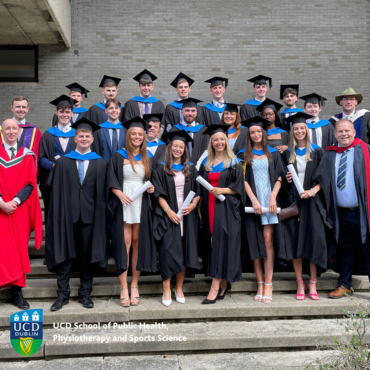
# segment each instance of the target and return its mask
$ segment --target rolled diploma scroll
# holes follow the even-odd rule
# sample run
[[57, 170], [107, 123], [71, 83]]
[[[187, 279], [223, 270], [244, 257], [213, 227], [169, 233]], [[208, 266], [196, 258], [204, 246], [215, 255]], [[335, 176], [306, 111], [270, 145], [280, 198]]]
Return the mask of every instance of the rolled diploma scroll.
[[297, 174], [293, 165], [291, 164], [287, 166], [292, 175], [293, 181], [297, 189], [298, 193], [299, 194], [300, 194], [305, 191], [304, 190], [302, 184], [301, 184]]
[[[148, 181], [144, 184], [131, 195], [129, 196], [132, 200], [133, 201], [148, 189], [148, 187], [152, 185], [153, 184], [149, 181]], [[128, 205], [124, 204], [124, 208], [125, 207]]]
[[[253, 207], [245, 207], [245, 213], [255, 213]], [[262, 210], [263, 214], [269, 213], [269, 208], [267, 207], [262, 207]], [[277, 213], [280, 213], [281, 209], [280, 207], [277, 207]]]
[[181, 219], [183, 215], [182, 213], [182, 209], [183, 209], [189, 206], [189, 205], [193, 199], [195, 195], [195, 192], [191, 191], [190, 191], [177, 214], [177, 216]]
[[[213, 189], [214, 187], [203, 178], [204, 177], [198, 176], [196, 179], [196, 181], [200, 183], [203, 186], [209, 191]], [[216, 196], [220, 201], [223, 201], [227, 198], [223, 197], [225, 196], [221, 194]]]

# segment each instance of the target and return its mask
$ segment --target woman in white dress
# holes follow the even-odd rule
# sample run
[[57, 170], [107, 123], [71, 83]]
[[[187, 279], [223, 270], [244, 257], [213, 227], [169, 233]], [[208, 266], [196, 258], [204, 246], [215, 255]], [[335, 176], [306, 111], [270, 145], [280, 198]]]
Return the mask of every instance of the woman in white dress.
[[[154, 185], [149, 186], [146, 191], [134, 200], [129, 197], [137, 190], [151, 177], [151, 165], [146, 146], [145, 130], [147, 123], [138, 116], [124, 123], [124, 125], [128, 130], [126, 136], [126, 148], [118, 151], [113, 155], [109, 165], [108, 186], [110, 190], [108, 205], [108, 218], [112, 217], [112, 222], [110, 223], [115, 260], [121, 286], [121, 306], [126, 307], [139, 305], [140, 301], [138, 283], [141, 271], [156, 271], [155, 247], [151, 235], [151, 220], [148, 202], [148, 194], [154, 193]], [[132, 268], [131, 299], [129, 298], [127, 282], [127, 270], [129, 266], [129, 255], [132, 246]], [[125, 245], [126, 253], [121, 252]], [[123, 222], [123, 234], [122, 231], [122, 220]]]

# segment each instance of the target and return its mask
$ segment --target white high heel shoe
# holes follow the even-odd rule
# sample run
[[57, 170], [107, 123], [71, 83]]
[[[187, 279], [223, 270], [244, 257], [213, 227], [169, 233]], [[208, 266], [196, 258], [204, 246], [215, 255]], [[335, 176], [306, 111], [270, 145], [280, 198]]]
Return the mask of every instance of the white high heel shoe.
[[172, 298], [171, 298], [168, 300], [164, 300], [164, 293], [162, 296], [162, 304], [167, 307], [171, 305], [172, 303]]
[[176, 300], [176, 302], [180, 303], [185, 304], [185, 297], [181, 298], [178, 297], [176, 293], [176, 289], [174, 288], [173, 290], [175, 294]]

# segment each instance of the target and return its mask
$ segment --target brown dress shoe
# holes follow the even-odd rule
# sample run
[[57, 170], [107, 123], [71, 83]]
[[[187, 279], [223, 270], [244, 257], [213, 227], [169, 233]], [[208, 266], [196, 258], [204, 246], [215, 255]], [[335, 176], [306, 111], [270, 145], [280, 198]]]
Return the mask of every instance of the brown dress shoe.
[[345, 293], [349, 295], [352, 295], [352, 291], [342, 286], [338, 286], [335, 291], [328, 293], [328, 298], [338, 299], [343, 297]]

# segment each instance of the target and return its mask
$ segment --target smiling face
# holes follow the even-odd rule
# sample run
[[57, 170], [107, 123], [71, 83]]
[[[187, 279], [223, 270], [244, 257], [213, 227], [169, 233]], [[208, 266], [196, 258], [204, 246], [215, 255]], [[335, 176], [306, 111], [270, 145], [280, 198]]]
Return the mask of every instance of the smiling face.
[[293, 107], [294, 107], [296, 103], [298, 98], [295, 94], [289, 93], [290, 94], [286, 94], [283, 98], [283, 101], [288, 108]]
[[256, 84], [253, 89], [253, 90], [255, 93], [256, 97], [260, 100], [264, 100], [266, 96], [266, 94], [268, 90], [268, 88], [266, 84]]
[[14, 117], [18, 122], [22, 121], [25, 117], [29, 110], [28, 104], [27, 100], [23, 100], [21, 101], [14, 101], [12, 105], [11, 106], [11, 110], [13, 113]]
[[211, 143], [216, 153], [222, 153], [224, 150], [226, 146], [226, 141], [225, 136], [226, 135], [221, 132], [216, 132], [218, 133], [213, 134], [211, 138]]
[[262, 117], [263, 118], [269, 121], [271, 125], [272, 124], [275, 123], [276, 117], [274, 110], [271, 108], [266, 108], [263, 110]]
[[307, 132], [305, 123], [298, 123], [293, 125], [293, 133], [296, 140], [296, 141], [300, 141], [305, 139]]
[[316, 103], [306, 103], [304, 107], [304, 110], [306, 113], [315, 117], [318, 117], [322, 109], [320, 105]]
[[358, 102], [355, 96], [353, 95], [346, 95], [342, 97], [340, 101], [340, 105], [342, 106], [343, 111], [347, 114], [352, 113], [355, 109]]
[[67, 107], [65, 108], [61, 108], [57, 110], [56, 114], [58, 117], [58, 121], [60, 125], [65, 126], [69, 124], [71, 119], [73, 115], [73, 112], [71, 108]]
[[188, 98], [189, 94], [191, 89], [190, 90], [189, 83], [186, 81], [179, 83], [176, 89], [177, 94], [180, 99], [184, 99]]
[[174, 140], [172, 143], [171, 151], [174, 161], [181, 159], [182, 155], [184, 154], [185, 148], [185, 144], [183, 141], [179, 140]]
[[142, 128], [138, 127], [133, 127], [131, 130], [130, 138], [131, 144], [134, 148], [140, 148], [140, 147], [144, 140], [145, 134], [144, 136], [144, 131]]
[[185, 123], [190, 124], [196, 119], [197, 113], [197, 109], [196, 107], [190, 108], [192, 107], [186, 107], [181, 110]]
[[214, 100], [218, 101], [223, 99], [223, 95], [225, 91], [225, 87], [224, 89], [223, 85], [217, 85], [210, 88], [210, 92], [212, 95]]
[[236, 112], [230, 112], [224, 111], [223, 115], [224, 123], [227, 124], [233, 125], [235, 123], [236, 119]]
[[147, 123], [149, 124], [149, 128], [147, 133], [147, 137], [149, 141], [151, 141], [155, 139], [158, 135], [160, 131], [160, 122], [156, 122], [150, 121]]
[[353, 123], [347, 120], [342, 120], [337, 122], [334, 134], [335, 134], [335, 138], [336, 138], [341, 147], [348, 147], [354, 141], [356, 132], [354, 128]]
[[152, 91], [154, 87], [153, 83], [149, 82], [151, 83], [139, 84], [138, 87], [142, 96], [145, 98], [150, 96]]
[[249, 134], [251, 139], [253, 143], [261, 143], [263, 137], [262, 128], [258, 126], [253, 126], [249, 128]]
[[77, 149], [79, 152], [83, 152], [89, 149], [94, 140], [94, 138], [92, 132], [87, 130], [77, 130], [75, 136], [74, 140], [76, 144]]
[[106, 114], [108, 115], [108, 119], [113, 122], [119, 119], [119, 116], [121, 111], [119, 106], [113, 103], [111, 103], [105, 110]]
[[17, 142], [17, 138], [20, 131], [18, 124], [15, 120], [11, 119], [8, 119], [3, 122], [2, 127], [2, 135], [3, 133], [5, 143], [12, 146], [16, 144]]

